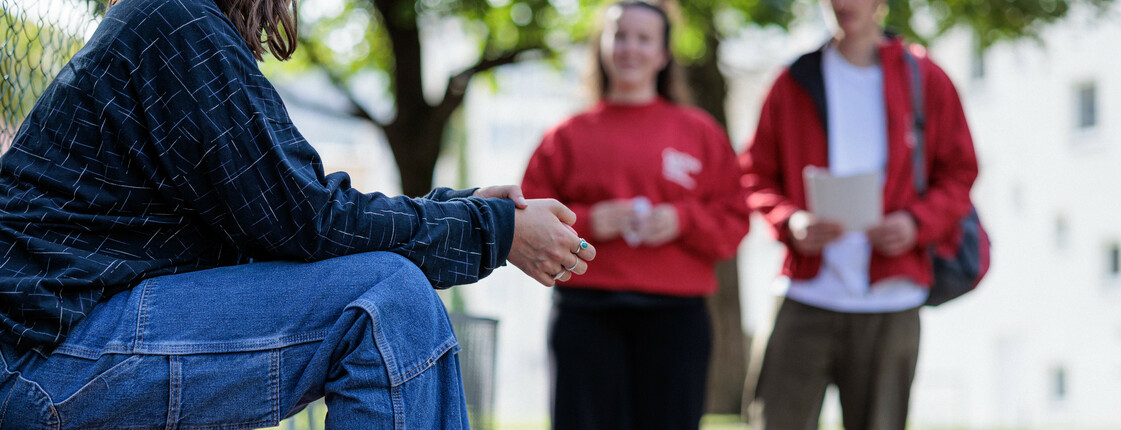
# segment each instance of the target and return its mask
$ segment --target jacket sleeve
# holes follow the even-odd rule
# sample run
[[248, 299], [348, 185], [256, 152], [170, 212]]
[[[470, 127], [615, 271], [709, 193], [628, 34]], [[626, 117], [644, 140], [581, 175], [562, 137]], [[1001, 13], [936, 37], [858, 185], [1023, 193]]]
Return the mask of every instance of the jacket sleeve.
[[763, 104], [756, 132], [738, 158], [742, 172], [741, 182], [746, 192], [745, 200], [749, 209], [760, 213], [768, 223], [774, 236], [781, 241], [789, 243], [790, 238], [787, 224], [790, 217], [801, 208], [787, 197], [783, 178], [782, 165], [783, 141], [780, 113], [780, 109], [783, 102], [784, 89], [790, 86], [788, 72], [784, 72], [776, 81]]
[[705, 126], [706, 160], [705, 165], [712, 169], [704, 174], [704, 188], [698, 194], [697, 198], [674, 204], [678, 212], [681, 243], [691, 251], [713, 260], [720, 260], [734, 256], [743, 238], [749, 231], [750, 214], [745, 201], [745, 193], [740, 184], [740, 171], [735, 154], [725, 132], [711, 119]]
[[926, 89], [924, 107], [927, 113], [925, 162], [928, 175], [928, 187], [924, 195], [908, 207], [918, 226], [916, 241], [920, 246], [932, 243], [955, 231], [959, 221], [968, 211], [970, 204], [970, 189], [978, 174], [978, 165], [970, 132], [958, 93], [947, 75], [934, 63], [926, 59], [924, 82]]
[[456, 198], [466, 198], [470, 197], [480, 188], [474, 188], [459, 190], [443, 187], [439, 187], [432, 190], [423, 198], [441, 202], [449, 201]]
[[480, 199], [438, 189], [430, 198], [389, 197], [379, 193], [362, 193], [352, 188], [346, 173], [324, 174], [320, 157], [290, 121], [280, 96], [261, 74], [254, 59], [235, 30], [216, 8], [206, 8], [168, 17], [176, 34], [151, 31], [151, 46], [134, 66], [131, 87], [141, 101], [136, 110], [121, 109], [121, 123], [135, 121], [150, 124], [152, 146], [148, 155], [158, 163], [156, 177], [168, 178], [161, 188], [170, 198], [178, 200], [223, 240], [255, 258], [313, 261], [353, 253], [383, 250], [398, 253], [415, 263], [435, 286], [442, 288], [476, 281], [505, 263], [513, 237], [513, 203], [503, 199]]

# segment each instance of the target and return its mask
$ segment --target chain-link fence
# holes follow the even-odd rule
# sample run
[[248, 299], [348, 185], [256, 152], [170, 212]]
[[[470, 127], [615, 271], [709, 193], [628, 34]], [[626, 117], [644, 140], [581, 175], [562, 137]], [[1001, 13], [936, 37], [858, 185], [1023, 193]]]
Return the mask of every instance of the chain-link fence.
[[106, 6], [97, 0], [0, 0], [0, 151], [5, 150], [11, 143], [17, 130], [36, 100], [52, 79], [84, 43], [87, 36], [97, 24], [97, 18]]

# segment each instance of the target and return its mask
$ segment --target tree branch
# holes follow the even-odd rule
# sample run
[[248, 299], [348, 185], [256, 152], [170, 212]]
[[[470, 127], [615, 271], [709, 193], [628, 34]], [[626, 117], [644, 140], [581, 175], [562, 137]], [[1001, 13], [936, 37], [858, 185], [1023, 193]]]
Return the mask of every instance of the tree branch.
[[311, 40], [301, 36], [299, 42], [305, 46], [305, 52], [308, 54], [310, 62], [325, 72], [333, 86], [344, 95], [350, 105], [346, 113], [351, 116], [372, 122], [376, 127], [384, 129], [386, 124], [375, 117], [366, 109], [360, 103], [357, 98], [349, 89], [346, 84], [346, 80], [339, 74], [327, 66], [326, 62], [317, 54], [315, 49], [308, 49], [313, 44]]
[[436, 108], [438, 115], [449, 116], [461, 104], [470, 81], [476, 74], [496, 68], [500, 66], [516, 62], [521, 54], [532, 51], [544, 50], [540, 47], [535, 46], [516, 49], [493, 58], [482, 58], [474, 65], [450, 77], [445, 92], [443, 99]]

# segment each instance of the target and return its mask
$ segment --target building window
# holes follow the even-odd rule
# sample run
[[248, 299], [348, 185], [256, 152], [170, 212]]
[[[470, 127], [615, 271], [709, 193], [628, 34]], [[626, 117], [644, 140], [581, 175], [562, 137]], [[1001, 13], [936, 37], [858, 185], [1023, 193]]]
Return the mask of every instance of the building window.
[[1092, 82], [1088, 82], [1077, 86], [1076, 91], [1077, 128], [1081, 130], [1088, 130], [1096, 127], [1098, 120], [1097, 91], [1096, 84]]
[[1066, 371], [1065, 373], [1065, 367], [1060, 366], [1053, 368], [1051, 377], [1052, 383], [1052, 398], [1056, 401], [1061, 401], [1065, 399], [1068, 392]]
[[1013, 185], [1010, 193], [1013, 211], [1017, 215], [1023, 215], [1025, 211], [1025, 197], [1024, 186], [1018, 182]]
[[1069, 239], [1069, 226], [1067, 220], [1063, 215], [1058, 215], [1055, 220], [1055, 245], [1057, 249], [1061, 251], [1066, 249], [1068, 247]]
[[1107, 279], [1118, 279], [1121, 275], [1121, 244], [1114, 242], [1108, 245], [1106, 254], [1107, 258], [1106, 265], [1106, 273]]
[[984, 78], [986, 70], [985, 57], [985, 53], [984, 49], [977, 46], [975, 46], [972, 51], [971, 66], [971, 77], [975, 80], [980, 80]]

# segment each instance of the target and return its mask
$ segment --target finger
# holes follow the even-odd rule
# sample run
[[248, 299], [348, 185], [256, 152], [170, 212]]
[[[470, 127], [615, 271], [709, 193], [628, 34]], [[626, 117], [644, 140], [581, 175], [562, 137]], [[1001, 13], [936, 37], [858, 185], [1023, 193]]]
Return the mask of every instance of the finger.
[[576, 222], [576, 214], [564, 205], [554, 199], [549, 208], [563, 224], [571, 225]]
[[837, 231], [830, 231], [822, 236], [822, 240], [827, 243], [835, 240], [839, 238], [845, 233], [842, 229]]
[[885, 256], [892, 257], [898, 256], [901, 252], [901, 249], [897, 245], [894, 245], [883, 248], [883, 253]]
[[553, 286], [559, 281], [565, 279], [566, 272], [563, 267], [557, 267], [561, 265], [555, 262], [545, 264], [548, 268], [541, 271], [548, 280], [545, 284], [547, 286]]
[[830, 224], [826, 230], [829, 234], [835, 237], [838, 237], [844, 234], [845, 230], [844, 226], [837, 224]]
[[506, 198], [504, 187], [500, 186], [487, 186], [489, 187], [480, 188], [472, 195], [483, 198]]
[[527, 207], [528, 203], [522, 191], [519, 186], [515, 185], [510, 185], [507, 195], [509, 199], [513, 201], [517, 209], [523, 209]]
[[578, 258], [573, 258], [571, 262], [566, 262], [564, 270], [576, 274], [584, 274], [589, 266], [586, 261], [574, 255], [574, 256]]
[[531, 277], [536, 281], [544, 286], [549, 287], [554, 286], [555, 282], [552, 275], [542, 272], [538, 272], [535, 276]]
[[589, 266], [585, 261], [581, 259], [577, 259], [574, 270], [569, 271], [575, 275], [582, 275], [586, 273]]
[[571, 278], [572, 274], [564, 269], [560, 269], [560, 272], [550, 277], [550, 282], [552, 283], [548, 286], [554, 286], [558, 282], [563, 282], [567, 281]]
[[587, 248], [579, 248], [579, 252], [575, 252], [576, 256], [585, 261], [593, 261], [597, 253], [595, 246], [585, 241], [581, 244], [587, 244]]

